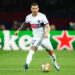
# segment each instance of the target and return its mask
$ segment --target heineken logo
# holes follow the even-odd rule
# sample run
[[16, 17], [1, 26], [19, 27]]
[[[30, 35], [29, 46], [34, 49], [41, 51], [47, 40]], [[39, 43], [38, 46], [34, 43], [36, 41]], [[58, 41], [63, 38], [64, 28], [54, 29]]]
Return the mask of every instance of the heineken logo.
[[69, 50], [72, 50], [73, 49], [72, 44], [75, 39], [75, 36], [69, 35], [68, 31], [64, 31], [60, 34], [62, 35], [55, 35], [54, 34], [53, 39], [58, 42], [58, 44], [57, 49], [60, 50], [64, 49], [65, 48]]
[[[30, 43], [32, 39], [32, 37], [30, 33], [29, 31], [29, 33], [25, 31], [20, 32], [18, 36], [15, 36], [15, 31], [10, 31], [6, 30], [4, 31], [0, 31], [0, 50], [30, 50]], [[39, 45], [39, 50], [43, 50], [44, 49], [40, 46]], [[26, 33], [26, 34], [25, 35], [25, 33]]]
[[[0, 31], [0, 50], [30, 50], [30, 43], [33, 37], [32, 35], [32, 31], [20, 31], [19, 35], [17, 36], [15, 36], [15, 31], [11, 31], [8, 30], [4, 31]], [[61, 50], [65, 49], [66, 47], [67, 50], [71, 50], [75, 49], [75, 31], [51, 31], [50, 33], [51, 35], [50, 40], [54, 49]], [[40, 46], [39, 45], [38, 50], [43, 50], [43, 48], [44, 47]]]

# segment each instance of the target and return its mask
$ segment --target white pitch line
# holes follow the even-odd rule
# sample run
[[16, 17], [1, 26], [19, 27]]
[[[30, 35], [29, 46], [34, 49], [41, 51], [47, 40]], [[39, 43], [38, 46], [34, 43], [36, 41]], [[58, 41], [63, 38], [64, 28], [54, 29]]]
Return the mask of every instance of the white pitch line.
[[[24, 71], [24, 69], [0, 69], [0, 71]], [[73, 69], [68, 69], [64, 68], [66, 69], [60, 69], [60, 71], [75, 71], [75, 69], [71, 68]], [[33, 70], [31, 71], [40, 70], [42, 69], [30, 69], [32, 68], [29, 69], [30, 71]], [[53, 69], [51, 70], [55, 70], [57, 69]]]

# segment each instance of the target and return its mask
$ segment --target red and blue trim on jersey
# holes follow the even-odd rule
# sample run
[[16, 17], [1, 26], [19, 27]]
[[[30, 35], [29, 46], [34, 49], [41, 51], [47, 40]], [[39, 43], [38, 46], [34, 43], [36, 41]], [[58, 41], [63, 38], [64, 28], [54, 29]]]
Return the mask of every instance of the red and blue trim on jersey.
[[48, 24], [49, 23], [43, 24], [45, 23], [41, 23], [39, 24], [30, 24], [32, 28], [39, 28], [44, 26]]

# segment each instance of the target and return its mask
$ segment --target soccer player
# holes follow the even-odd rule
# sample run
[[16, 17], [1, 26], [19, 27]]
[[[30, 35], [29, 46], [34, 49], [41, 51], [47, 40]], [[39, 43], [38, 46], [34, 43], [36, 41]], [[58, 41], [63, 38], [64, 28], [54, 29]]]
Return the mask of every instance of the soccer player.
[[29, 67], [30, 62], [32, 61], [32, 57], [35, 52], [40, 44], [41, 46], [45, 47], [49, 54], [51, 58], [53, 64], [57, 71], [58, 70], [59, 72], [60, 68], [56, 61], [56, 57], [53, 51], [53, 48], [49, 39], [50, 26], [48, 21], [45, 15], [39, 12], [39, 7], [37, 3], [32, 3], [31, 7], [31, 11], [32, 13], [28, 15], [27, 16], [25, 20], [25, 21], [15, 33], [16, 36], [19, 32], [25, 25], [30, 24], [33, 32], [33, 36], [34, 36], [31, 43], [31, 48], [27, 56], [26, 61], [24, 65], [25, 71], [27, 71]]

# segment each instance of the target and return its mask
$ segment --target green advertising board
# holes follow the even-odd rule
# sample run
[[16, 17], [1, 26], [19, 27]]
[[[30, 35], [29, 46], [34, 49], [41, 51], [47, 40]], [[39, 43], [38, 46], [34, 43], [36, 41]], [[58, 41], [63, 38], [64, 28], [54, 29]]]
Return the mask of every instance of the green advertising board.
[[[20, 32], [18, 36], [15, 36], [15, 31], [3, 30], [5, 31], [0, 31], [0, 50], [29, 50], [30, 48], [30, 43], [33, 37], [32, 32], [33, 31], [20, 31]], [[75, 31], [50, 31], [50, 40], [54, 49], [61, 50], [68, 49], [66, 50], [71, 50], [75, 49]], [[39, 45], [39, 50], [43, 50], [44, 49], [40, 46]]]

